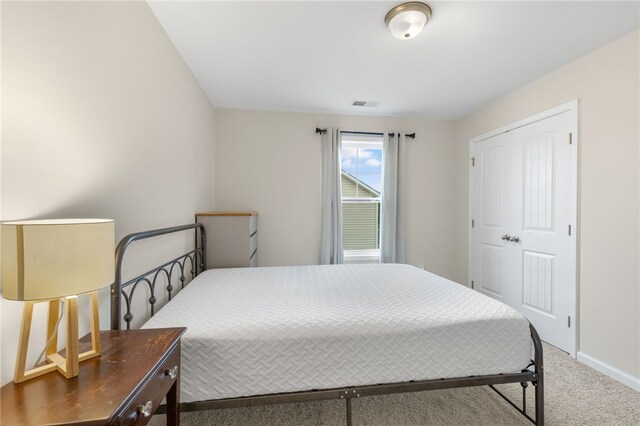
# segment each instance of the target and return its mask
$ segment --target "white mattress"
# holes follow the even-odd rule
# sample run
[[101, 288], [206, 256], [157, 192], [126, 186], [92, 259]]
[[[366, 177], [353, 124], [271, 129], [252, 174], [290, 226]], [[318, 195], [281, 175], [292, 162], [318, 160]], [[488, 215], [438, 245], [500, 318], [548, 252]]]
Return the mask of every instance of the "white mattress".
[[516, 311], [502, 303], [438, 276], [408, 265], [381, 264], [245, 268], [209, 270], [200, 275], [145, 324], [144, 328], [179, 326], [188, 327], [182, 341], [181, 397], [183, 402], [350, 386], [513, 372], [521, 371], [531, 359], [531, 340], [528, 322]]

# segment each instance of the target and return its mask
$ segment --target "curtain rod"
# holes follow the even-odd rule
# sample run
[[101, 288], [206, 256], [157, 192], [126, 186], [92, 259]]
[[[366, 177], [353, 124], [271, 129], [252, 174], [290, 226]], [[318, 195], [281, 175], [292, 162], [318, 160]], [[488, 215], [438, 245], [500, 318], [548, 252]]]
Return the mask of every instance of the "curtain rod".
[[[385, 135], [383, 133], [375, 132], [370, 132], [350, 131], [341, 131], [341, 133], [355, 134], [360, 135], [372, 135], [381, 136]], [[316, 126], [315, 133], [318, 134], [325, 134], [327, 131], [327, 129], [321, 129], [317, 127]], [[413, 139], [415, 139], [416, 135], [415, 133], [405, 134], [405, 137]], [[389, 133], [388, 135], [394, 138], [395, 134], [396, 133]]]

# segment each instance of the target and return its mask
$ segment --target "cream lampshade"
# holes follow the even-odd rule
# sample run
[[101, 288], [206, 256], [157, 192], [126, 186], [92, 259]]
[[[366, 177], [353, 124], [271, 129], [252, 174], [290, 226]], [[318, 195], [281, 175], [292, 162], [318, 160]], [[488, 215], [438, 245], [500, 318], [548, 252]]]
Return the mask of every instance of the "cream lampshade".
[[[114, 279], [114, 221], [109, 219], [64, 219], [60, 220], [38, 220], [7, 222], [2, 224], [1, 248], [2, 286], [3, 297], [12, 300], [25, 301], [15, 377], [17, 383], [57, 369], [68, 378], [78, 376], [78, 362], [100, 355], [99, 324], [97, 290], [112, 283]], [[25, 366], [34, 303], [49, 301], [46, 354], [46, 364], [27, 371]], [[77, 295], [90, 293], [92, 308], [92, 350], [78, 354], [78, 334]], [[67, 323], [66, 359], [57, 353], [57, 326], [61, 304], [66, 305]]]

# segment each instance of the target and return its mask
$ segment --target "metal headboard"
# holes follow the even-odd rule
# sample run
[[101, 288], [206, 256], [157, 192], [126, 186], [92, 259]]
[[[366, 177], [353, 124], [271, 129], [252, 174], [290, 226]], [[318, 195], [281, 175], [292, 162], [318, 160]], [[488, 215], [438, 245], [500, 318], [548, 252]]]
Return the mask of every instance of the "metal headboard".
[[[172, 278], [174, 271], [179, 271], [179, 277], [181, 289], [186, 285], [185, 269], [188, 259], [190, 264], [191, 278], [195, 278], [198, 274], [206, 269], [206, 235], [204, 225], [199, 223], [184, 225], [129, 234], [123, 238], [118, 245], [115, 252], [115, 280], [111, 287], [111, 330], [117, 330], [121, 329], [121, 318], [126, 322], [126, 329], [130, 329], [133, 316], [131, 311], [133, 297], [136, 289], [141, 283], [145, 283], [151, 291], [148, 301], [151, 307], [151, 317], [155, 312], [155, 304], [157, 300], [155, 296], [156, 282], [159, 276], [166, 277], [168, 298], [170, 302], [174, 288], [172, 284]], [[126, 282], [122, 283], [122, 267], [125, 253], [128, 247], [132, 242], [159, 236], [189, 230], [194, 230], [196, 234], [196, 240], [195, 249], [163, 264]], [[126, 310], [125, 314], [121, 317], [121, 298], [124, 298]], [[200, 237], [198, 246], [198, 229]]]

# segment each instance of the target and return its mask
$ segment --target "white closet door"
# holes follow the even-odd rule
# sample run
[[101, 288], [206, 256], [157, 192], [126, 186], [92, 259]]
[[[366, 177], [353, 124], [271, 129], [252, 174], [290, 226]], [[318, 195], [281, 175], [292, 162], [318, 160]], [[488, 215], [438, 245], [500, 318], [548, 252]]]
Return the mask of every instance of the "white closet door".
[[512, 284], [513, 278], [517, 272], [513, 267], [517, 263], [516, 252], [508, 250], [502, 236], [515, 226], [512, 209], [511, 194], [518, 188], [513, 186], [515, 168], [512, 159], [514, 155], [514, 145], [509, 142], [508, 132], [476, 143], [473, 172], [474, 176], [474, 234], [473, 245], [474, 289], [511, 305], [516, 298], [515, 288]]
[[574, 235], [575, 227], [572, 221], [572, 147], [569, 140], [573, 125], [571, 114], [567, 112], [520, 128], [509, 133], [513, 144], [517, 147], [522, 171], [516, 176], [519, 198], [512, 201], [513, 216], [516, 222], [510, 231], [520, 241], [507, 243], [520, 260], [519, 269], [520, 296], [515, 307], [532, 322], [544, 340], [568, 352], [573, 352], [575, 334], [570, 319], [573, 315], [575, 296], [573, 292], [571, 271], [574, 266], [571, 256], [571, 247]]
[[575, 144], [570, 144], [570, 133], [575, 133], [576, 120], [574, 111], [568, 111], [474, 143], [472, 147], [475, 163], [472, 169], [472, 215], [474, 222], [472, 230], [472, 279], [476, 290], [502, 301], [520, 311], [535, 327], [544, 340], [570, 353], [575, 354], [575, 231], [574, 214]]

